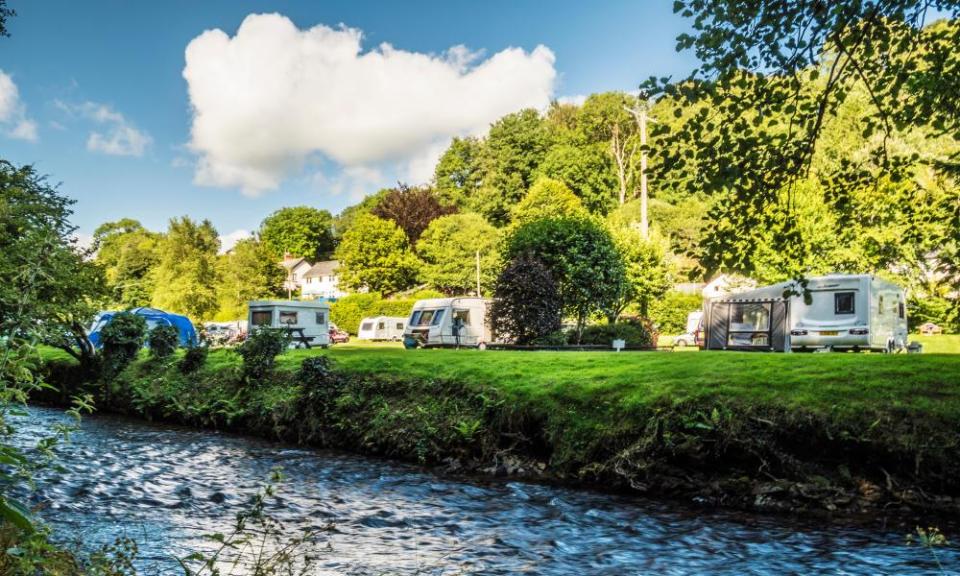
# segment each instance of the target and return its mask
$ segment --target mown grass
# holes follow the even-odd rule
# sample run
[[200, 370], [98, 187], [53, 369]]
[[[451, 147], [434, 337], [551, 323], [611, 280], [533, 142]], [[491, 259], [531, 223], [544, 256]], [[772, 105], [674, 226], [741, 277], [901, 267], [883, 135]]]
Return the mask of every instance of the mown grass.
[[[524, 352], [457, 350], [404, 350], [400, 348], [342, 346], [326, 351], [293, 350], [281, 358], [280, 366], [292, 370], [302, 359], [317, 354], [328, 354], [342, 370], [357, 374], [452, 380], [497, 388], [511, 396], [541, 400], [613, 403], [620, 409], [663, 403], [678, 403], [693, 400], [728, 400], [801, 408], [819, 413], [888, 410], [903, 410], [960, 418], [960, 356], [941, 354], [903, 355], [825, 354], [767, 354], [728, 352], [702, 352], [694, 355], [665, 352], [616, 353], [612, 352]], [[211, 362], [236, 362], [223, 352], [211, 355]]]

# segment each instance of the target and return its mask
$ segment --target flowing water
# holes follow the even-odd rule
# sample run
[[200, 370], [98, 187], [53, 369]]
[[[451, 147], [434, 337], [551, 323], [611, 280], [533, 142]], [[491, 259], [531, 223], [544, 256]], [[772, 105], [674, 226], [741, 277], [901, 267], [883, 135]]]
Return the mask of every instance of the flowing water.
[[[905, 531], [831, 527], [822, 523], [800, 523], [783, 518], [697, 511], [641, 499], [516, 482], [490, 483], [441, 478], [416, 467], [335, 452], [298, 448], [260, 440], [103, 416], [85, 417], [81, 430], [58, 450], [64, 470], [41, 472], [34, 501], [56, 533], [89, 550], [125, 535], [139, 544], [139, 566], [144, 574], [180, 574], [176, 558], [210, 545], [203, 535], [228, 530], [276, 465], [282, 467], [286, 478], [267, 510], [292, 532], [311, 527], [325, 529], [316, 574], [554, 574], [558, 575], [699, 574], [940, 574], [930, 550], [905, 544]], [[19, 424], [18, 442], [27, 445], [66, 416], [60, 411], [37, 408]], [[947, 546], [936, 551], [948, 574], [960, 567], [960, 550]]]

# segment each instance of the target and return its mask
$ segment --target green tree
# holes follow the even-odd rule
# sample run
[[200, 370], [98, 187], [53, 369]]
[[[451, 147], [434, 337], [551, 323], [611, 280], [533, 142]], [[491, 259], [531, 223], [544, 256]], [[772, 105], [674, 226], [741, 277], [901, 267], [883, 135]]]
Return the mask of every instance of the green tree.
[[480, 281], [482, 290], [489, 290], [495, 278], [499, 260], [497, 248], [500, 237], [499, 231], [478, 214], [463, 213], [444, 216], [432, 221], [419, 240], [417, 250], [422, 261], [421, 278], [427, 285], [446, 294], [467, 294], [476, 291], [476, 256], [480, 254]]
[[305, 258], [310, 261], [326, 259], [334, 249], [333, 226], [333, 218], [328, 211], [305, 206], [283, 208], [276, 211], [263, 220], [260, 226], [259, 236], [269, 254], [278, 262], [287, 252], [293, 256]]
[[227, 253], [218, 258], [219, 276], [220, 281], [217, 285], [219, 308], [215, 318], [222, 321], [241, 319], [245, 318], [249, 301], [283, 294], [284, 271], [267, 251], [261, 242], [252, 238], [241, 240]]
[[568, 217], [579, 218], [586, 217], [588, 214], [581, 201], [563, 182], [547, 177], [539, 177], [520, 201], [511, 208], [511, 221], [513, 225], [520, 225], [544, 218], [555, 218]]
[[574, 144], [566, 143], [552, 147], [539, 166], [539, 172], [544, 175], [561, 181], [577, 196], [591, 213], [604, 215], [616, 205], [615, 192], [618, 182], [606, 144]]
[[0, 279], [0, 336], [11, 338], [16, 334], [27, 334], [66, 351], [89, 367], [93, 352], [84, 332], [105, 299], [106, 291], [102, 271], [89, 257], [89, 251], [78, 248], [72, 236], [76, 228], [69, 221], [73, 201], [64, 197], [30, 166], [17, 167], [0, 159]]
[[217, 286], [219, 281], [217, 273], [217, 255], [219, 248], [219, 240], [217, 232], [209, 221], [205, 220], [199, 224], [185, 216], [170, 220], [168, 230], [159, 247], [160, 260], [153, 272], [155, 289], [152, 300], [153, 306], [173, 312], [184, 313], [196, 320], [210, 319], [217, 310]]
[[626, 281], [623, 261], [608, 231], [593, 220], [578, 218], [558, 218], [533, 221], [516, 229], [508, 239], [504, 256], [509, 261], [525, 253], [541, 261], [550, 271], [557, 283], [565, 315], [576, 320], [578, 339], [588, 318], [595, 314], [614, 315], [620, 307], [626, 286]]
[[613, 236], [625, 267], [626, 284], [621, 296], [621, 311], [628, 303], [637, 302], [640, 314], [644, 317], [648, 317], [650, 304], [665, 293], [672, 284], [666, 261], [667, 249], [663, 240], [655, 236], [645, 239], [637, 227], [630, 226], [614, 230]]
[[550, 128], [535, 109], [527, 109], [520, 112], [505, 116], [491, 126], [485, 145], [484, 165], [485, 169], [482, 187], [478, 192], [478, 200], [474, 208], [495, 224], [502, 225], [507, 223], [511, 206], [521, 198], [533, 183], [538, 167], [553, 143], [553, 138]]
[[587, 142], [604, 145], [612, 162], [617, 185], [615, 189], [617, 204], [622, 205], [633, 196], [634, 181], [639, 167], [640, 146], [635, 119], [628, 110], [636, 104], [636, 98], [621, 92], [608, 92], [590, 95], [581, 108], [578, 120], [578, 126], [583, 139]]
[[341, 285], [354, 290], [365, 289], [386, 294], [390, 294], [410, 288], [416, 283], [419, 265], [417, 258], [410, 249], [406, 234], [396, 223], [367, 214], [358, 217], [348, 232], [344, 235], [336, 252], [336, 257], [340, 263], [339, 273]]
[[441, 201], [445, 204], [452, 205], [462, 209], [479, 209], [476, 204], [478, 195], [483, 179], [483, 173], [484, 142], [477, 138], [469, 137], [465, 138], [454, 138], [449, 147], [440, 158], [435, 169], [434, 178], [437, 194]]
[[159, 261], [158, 245], [162, 235], [147, 231], [138, 221], [131, 219], [122, 219], [118, 221], [104, 223], [96, 229], [93, 236], [97, 263], [103, 267], [110, 292], [112, 304], [123, 309], [147, 305], [151, 301], [153, 290], [151, 272]]

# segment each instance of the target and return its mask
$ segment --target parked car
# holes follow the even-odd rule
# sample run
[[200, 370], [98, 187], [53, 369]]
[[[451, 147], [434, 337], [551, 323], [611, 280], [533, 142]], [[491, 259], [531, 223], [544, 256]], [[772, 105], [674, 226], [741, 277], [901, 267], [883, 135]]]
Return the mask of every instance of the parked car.
[[331, 324], [329, 331], [329, 340], [331, 344], [348, 343], [350, 338], [347, 332], [338, 328], [335, 324]]
[[697, 346], [697, 341], [696, 334], [688, 332], [675, 337], [673, 342], [674, 346], [679, 347], [688, 347]]

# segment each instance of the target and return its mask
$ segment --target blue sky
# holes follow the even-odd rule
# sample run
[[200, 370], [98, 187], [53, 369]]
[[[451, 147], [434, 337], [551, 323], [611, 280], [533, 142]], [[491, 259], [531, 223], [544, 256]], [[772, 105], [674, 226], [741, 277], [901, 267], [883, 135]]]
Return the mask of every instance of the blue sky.
[[[493, 1], [336, 2], [170, 1], [165, 2], [10, 0], [18, 15], [9, 23], [12, 38], [0, 40], [0, 69], [16, 87], [19, 98], [12, 106], [7, 99], [6, 124], [0, 124], [0, 156], [18, 163], [33, 163], [77, 201], [74, 222], [87, 234], [104, 221], [130, 216], [159, 231], [170, 217], [182, 215], [210, 219], [222, 234], [255, 229], [264, 216], [282, 206], [305, 204], [337, 211], [396, 179], [416, 180], [453, 134], [476, 133], [504, 109], [614, 89], [629, 90], [649, 75], [684, 75], [695, 65], [691, 55], [674, 52], [675, 36], [686, 28], [683, 20], [672, 14], [670, 1], [549, 2]], [[362, 35], [362, 53], [326, 67], [317, 63], [327, 50], [350, 45], [352, 35], [338, 27], [342, 24]], [[206, 30], [221, 29], [225, 35], [210, 34], [195, 42], [188, 80], [184, 76], [187, 46]], [[286, 18], [252, 18], [241, 35], [237, 29], [250, 14], [277, 13]], [[331, 28], [312, 35], [305, 32], [318, 24]], [[274, 75], [274, 62], [282, 60], [289, 65]], [[382, 52], [383, 58], [359, 58], [369, 51]], [[378, 93], [372, 98], [356, 97], [363, 90]]]

